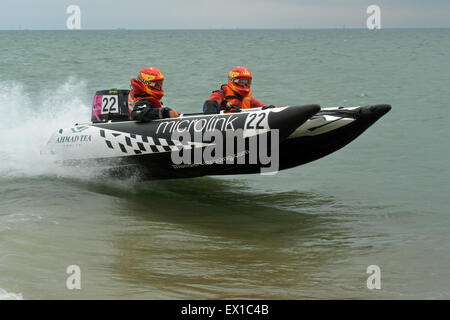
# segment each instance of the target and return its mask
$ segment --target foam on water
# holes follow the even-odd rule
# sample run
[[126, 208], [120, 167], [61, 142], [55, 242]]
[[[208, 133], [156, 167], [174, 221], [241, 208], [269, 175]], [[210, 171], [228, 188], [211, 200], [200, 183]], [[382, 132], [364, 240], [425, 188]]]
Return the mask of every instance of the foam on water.
[[8, 292], [5, 290], [1, 288], [0, 289], [0, 300], [23, 300], [23, 297], [21, 293], [12, 293]]
[[52, 134], [60, 128], [68, 127], [77, 122], [83, 122], [89, 119], [89, 106], [83, 103], [81, 96], [87, 91], [85, 82], [72, 78], [56, 88], [50, 88], [35, 96], [22, 83], [12, 83], [0, 82], [0, 111], [3, 116], [0, 120], [0, 175], [8, 177], [49, 175], [58, 174], [53, 162], [40, 155], [41, 148], [45, 145]]

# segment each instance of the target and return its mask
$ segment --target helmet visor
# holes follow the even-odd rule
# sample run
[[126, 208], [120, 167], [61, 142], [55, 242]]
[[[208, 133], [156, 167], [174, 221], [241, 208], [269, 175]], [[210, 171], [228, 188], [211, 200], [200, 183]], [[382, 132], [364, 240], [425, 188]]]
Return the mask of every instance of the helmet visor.
[[163, 85], [163, 81], [156, 81], [152, 82], [149, 82], [148, 85], [150, 87], [157, 90], [161, 90]]
[[155, 81], [150, 81], [146, 80], [139, 76], [137, 79], [139, 81], [143, 83], [147, 86], [156, 90], [161, 90], [163, 85], [163, 80]]
[[240, 87], [246, 88], [250, 88], [252, 81], [252, 79], [246, 78], [235, 78], [231, 80], [233, 81], [233, 83]]

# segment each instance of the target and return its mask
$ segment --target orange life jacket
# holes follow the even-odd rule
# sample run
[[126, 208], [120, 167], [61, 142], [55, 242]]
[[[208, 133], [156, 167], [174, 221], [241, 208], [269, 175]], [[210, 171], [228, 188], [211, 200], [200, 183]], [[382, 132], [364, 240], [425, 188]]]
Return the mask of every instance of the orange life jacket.
[[[242, 109], [247, 109], [251, 108], [252, 93], [250, 91], [247, 96], [244, 97], [239, 95], [232, 90], [228, 85], [222, 85], [221, 88], [224, 94], [224, 99], [226, 102], [230, 102], [231, 104], [239, 107]], [[232, 108], [233, 111], [240, 109], [238, 108]]]

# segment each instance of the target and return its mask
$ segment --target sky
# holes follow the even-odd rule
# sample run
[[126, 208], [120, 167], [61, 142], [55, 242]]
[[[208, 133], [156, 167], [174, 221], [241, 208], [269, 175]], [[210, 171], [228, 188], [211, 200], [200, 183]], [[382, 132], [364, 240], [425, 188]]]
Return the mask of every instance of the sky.
[[366, 12], [368, 5], [378, 5], [381, 9], [381, 28], [450, 28], [450, 0], [279, 0], [0, 0], [0, 30], [34, 29], [43, 30], [67, 29], [66, 22], [70, 15], [66, 11], [71, 4], [79, 6], [81, 13], [81, 29], [234, 29], [239, 28], [243, 29], [310, 28], [366, 28], [366, 21], [369, 16]]

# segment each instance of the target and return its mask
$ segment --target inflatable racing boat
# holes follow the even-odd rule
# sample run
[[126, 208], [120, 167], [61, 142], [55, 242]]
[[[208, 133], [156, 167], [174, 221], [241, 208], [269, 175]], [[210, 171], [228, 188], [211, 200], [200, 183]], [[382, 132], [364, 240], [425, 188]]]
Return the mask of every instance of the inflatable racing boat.
[[186, 178], [210, 175], [225, 175], [263, 173], [271, 173], [301, 165], [321, 158], [341, 148], [356, 138], [392, 108], [389, 104], [351, 107], [321, 108], [317, 105], [289, 106], [264, 109], [248, 109], [234, 113], [206, 114], [183, 114], [177, 118], [155, 120], [147, 123], [128, 120], [127, 90], [114, 90], [97, 91], [93, 105], [92, 122], [80, 124], [67, 128], [62, 128], [53, 134], [42, 152], [63, 165], [97, 168], [108, 174], [120, 176], [134, 174], [144, 179]]

